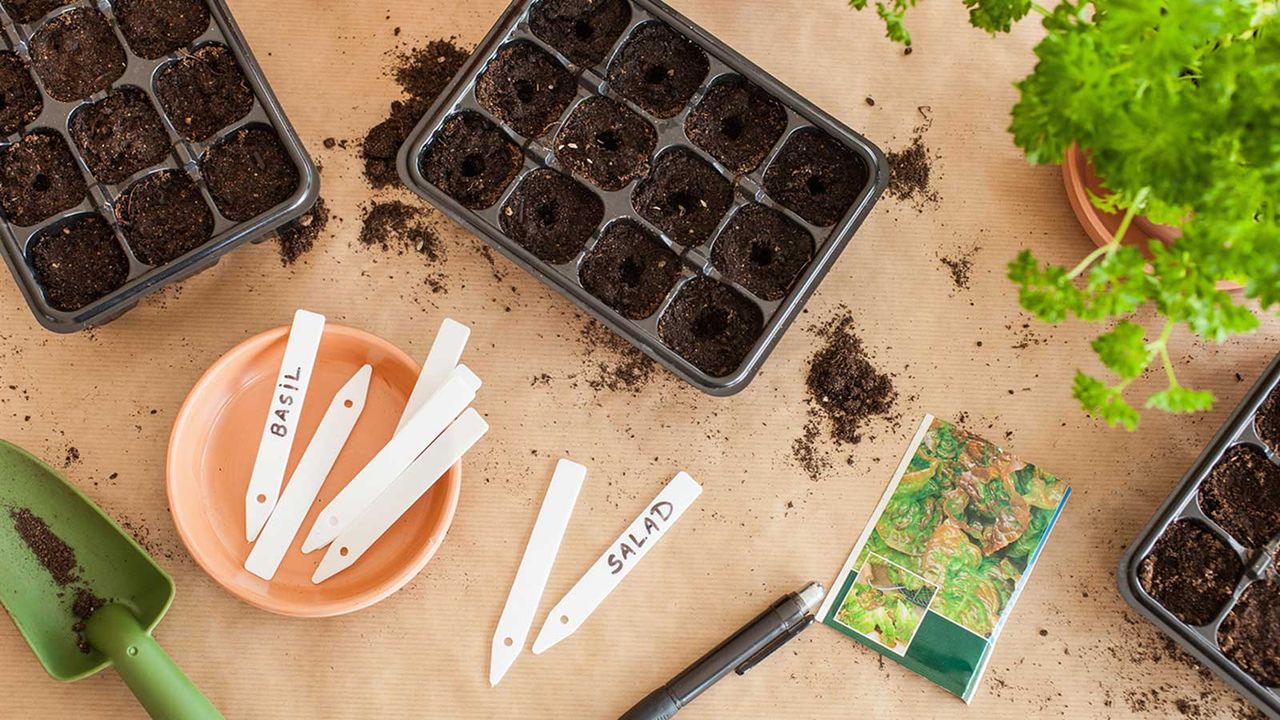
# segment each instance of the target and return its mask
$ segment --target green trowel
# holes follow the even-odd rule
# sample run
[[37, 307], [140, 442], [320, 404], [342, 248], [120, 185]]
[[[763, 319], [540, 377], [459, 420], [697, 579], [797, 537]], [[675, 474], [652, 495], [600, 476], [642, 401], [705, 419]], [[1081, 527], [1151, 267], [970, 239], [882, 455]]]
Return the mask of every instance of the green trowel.
[[127, 533], [48, 465], [19, 448], [0, 439], [0, 600], [48, 673], [59, 681], [75, 681], [113, 665], [151, 717], [178, 720], [218, 718], [222, 717], [150, 635], [174, 599], [174, 582]]

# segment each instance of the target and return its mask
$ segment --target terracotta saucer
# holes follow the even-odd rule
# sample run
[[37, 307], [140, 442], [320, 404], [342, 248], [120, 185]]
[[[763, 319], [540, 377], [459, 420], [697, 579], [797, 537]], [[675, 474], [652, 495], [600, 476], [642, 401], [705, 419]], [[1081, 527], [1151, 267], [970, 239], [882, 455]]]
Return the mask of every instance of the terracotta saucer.
[[457, 507], [462, 477], [459, 462], [351, 568], [317, 586], [309, 580], [323, 553], [301, 554], [300, 545], [322, 508], [390, 439], [420, 370], [410, 357], [386, 341], [360, 330], [327, 324], [286, 474], [291, 474], [335, 393], [364, 363], [374, 366], [366, 407], [272, 582], [265, 581], [242, 568], [252, 546], [244, 538], [244, 499], [264, 418], [290, 328], [273, 329], [244, 341], [215, 362], [198, 381], [179, 410], [170, 439], [166, 468], [168, 500], [175, 525], [190, 554], [210, 577], [235, 596], [263, 610], [296, 617], [336, 616], [368, 607], [397, 591], [422, 570], [442, 543]]

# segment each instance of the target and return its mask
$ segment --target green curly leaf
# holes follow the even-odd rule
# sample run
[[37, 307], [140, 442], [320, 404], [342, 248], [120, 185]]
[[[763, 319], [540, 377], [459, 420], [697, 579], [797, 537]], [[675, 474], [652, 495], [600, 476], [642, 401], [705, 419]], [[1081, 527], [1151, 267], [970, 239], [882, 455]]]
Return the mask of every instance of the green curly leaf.
[[1123, 397], [1120, 389], [1107, 386], [1100, 381], [1077, 370], [1073, 386], [1073, 395], [1087, 412], [1106, 421], [1112, 428], [1118, 424], [1131, 431], [1137, 428], [1140, 415]]

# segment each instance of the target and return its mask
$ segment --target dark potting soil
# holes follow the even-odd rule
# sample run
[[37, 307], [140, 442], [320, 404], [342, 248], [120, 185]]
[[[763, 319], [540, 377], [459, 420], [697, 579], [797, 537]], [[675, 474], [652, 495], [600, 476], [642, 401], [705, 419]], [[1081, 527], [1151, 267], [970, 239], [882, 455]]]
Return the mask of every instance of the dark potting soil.
[[1280, 630], [1280, 582], [1269, 581], [1254, 584], [1245, 590], [1240, 599], [1223, 621], [1218, 632], [1219, 642], [1227, 656], [1262, 684], [1275, 688], [1280, 687], [1280, 644], [1277, 640], [1277, 634]]
[[449, 117], [425, 149], [420, 162], [421, 170], [426, 180], [466, 207], [475, 210], [491, 207], [515, 178], [523, 165], [523, 157], [519, 148], [498, 127], [478, 113], [465, 111]]
[[706, 55], [697, 45], [663, 23], [652, 21], [639, 25], [625, 42], [609, 66], [608, 79], [613, 89], [648, 112], [659, 118], [670, 118], [678, 114], [701, 85], [709, 70], [709, 62]]
[[907, 147], [887, 153], [887, 160], [890, 167], [890, 176], [886, 191], [888, 197], [907, 203], [921, 213], [927, 206], [939, 202], [939, 196], [931, 184], [933, 160], [923, 138], [931, 123], [929, 108], [921, 106], [918, 110], [924, 119], [914, 130], [910, 143]]
[[774, 199], [815, 225], [828, 226], [838, 221], [850, 207], [869, 179], [869, 171], [864, 160], [848, 148], [816, 128], [804, 128], [792, 134], [769, 166], [764, 177], [765, 190]]
[[30, 41], [31, 58], [36, 71], [44, 82], [45, 90], [55, 99], [66, 102], [77, 100], [106, 89], [123, 74], [126, 66], [125, 54], [105, 17], [97, 9], [77, 8], [59, 15], [42, 26]]
[[253, 109], [254, 95], [231, 50], [221, 44], [208, 44], [164, 67], [155, 81], [155, 91], [163, 108], [179, 133], [189, 140], [202, 141], [248, 114]]
[[135, 87], [122, 87], [98, 102], [82, 107], [71, 116], [69, 130], [91, 172], [101, 182], [115, 184], [144, 169], [161, 161], [170, 150], [169, 137], [158, 114], [143, 91]]
[[358, 239], [363, 246], [380, 248], [383, 252], [394, 252], [398, 254], [415, 253], [423, 257], [428, 265], [437, 266], [425, 276], [425, 283], [434, 294], [446, 291], [446, 276], [438, 270], [439, 265], [445, 258], [445, 248], [435, 228], [435, 220], [432, 214], [422, 207], [398, 201], [374, 201], [367, 206]]
[[532, 32], [539, 38], [553, 46], [572, 62], [586, 66], [596, 65], [603, 61], [631, 19], [631, 5], [625, 0], [540, 0], [532, 6], [529, 15], [529, 25]]
[[396, 166], [396, 157], [399, 149], [418, 121], [448, 84], [470, 55], [470, 51], [457, 45], [453, 38], [433, 40], [422, 47], [396, 54], [387, 72], [394, 78], [406, 97], [391, 103], [389, 116], [368, 131], [363, 141], [361, 151], [364, 161], [364, 176], [373, 188], [382, 188], [399, 182]]
[[26, 64], [14, 53], [6, 51], [0, 53], [0, 135], [11, 135], [36, 119], [43, 108], [43, 100]]
[[37, 130], [26, 135], [19, 141], [0, 150], [0, 205], [10, 222], [23, 226], [35, 225], [57, 213], [74, 207], [82, 202], [87, 193], [87, 188], [70, 150], [62, 136], [54, 132]]
[[17, 533], [58, 586], [64, 587], [80, 579], [77, 558], [73, 549], [54, 533], [42, 518], [33, 513], [30, 509], [10, 507], [9, 516]]
[[831, 438], [838, 444], [856, 444], [862, 440], [863, 427], [871, 418], [890, 415], [898, 397], [892, 378], [876, 369], [860, 338], [855, 334], [853, 315], [843, 306], [828, 321], [810, 330], [824, 343], [811, 359], [806, 382], [809, 403], [814, 415], [825, 419], [829, 426]]
[[503, 232], [539, 258], [549, 263], [560, 264], [573, 259], [581, 250], [603, 220], [605, 211], [603, 202], [597, 194], [570, 177], [550, 169], [544, 168], [529, 172], [508, 199], [499, 216], [499, 223]]
[[130, 48], [136, 55], [149, 59], [155, 59], [187, 46], [206, 31], [210, 23], [210, 13], [203, 0], [114, 0], [112, 7], [115, 16]]
[[213, 213], [204, 200], [197, 186], [185, 172], [177, 170], [166, 170], [148, 175], [131, 185], [115, 204], [115, 211], [124, 235], [137, 258], [144, 263], [155, 266], [167, 263], [202, 245], [211, 238], [214, 225]]
[[537, 138], [562, 115], [576, 95], [576, 86], [573, 76], [549, 54], [528, 41], [517, 41], [502, 47], [486, 67], [476, 82], [475, 92], [478, 101], [496, 117], [526, 138]]
[[1238, 445], [1229, 450], [1210, 472], [1199, 491], [1199, 502], [1202, 510], [1240, 543], [1248, 547], [1260, 548], [1280, 533], [1280, 468], [1269, 461], [1264, 453], [1252, 446]]
[[56, 8], [70, 4], [70, 0], [4, 0], [3, 5], [15, 21], [21, 23], [30, 23], [40, 19]]
[[696, 246], [709, 238], [732, 204], [733, 190], [731, 183], [717, 172], [714, 167], [686, 148], [676, 148], [664, 152], [657, 158], [649, 176], [640, 181], [632, 195], [632, 204], [637, 213], [661, 229], [674, 241], [687, 246]]
[[326, 228], [330, 218], [330, 214], [324, 199], [319, 197], [311, 209], [296, 219], [284, 224], [276, 233], [282, 265], [289, 266], [295, 263], [304, 255], [312, 250], [316, 241]]
[[624, 219], [612, 223], [604, 232], [597, 243], [583, 260], [579, 272], [581, 282], [589, 292], [629, 319], [638, 320], [648, 317], [656, 311], [680, 277], [680, 262], [678, 256], [657, 238], [636, 223]]
[[1230, 599], [1244, 568], [1240, 558], [1226, 541], [1197, 521], [1184, 519], [1171, 524], [1156, 542], [1150, 554], [1143, 559], [1138, 569], [1138, 578], [1145, 591], [1181, 621], [1194, 626], [1207, 625]]
[[742, 207], [735, 213], [717, 239], [712, 249], [712, 263], [726, 277], [764, 300], [778, 300], [783, 298], [813, 255], [814, 243], [808, 231], [778, 211], [759, 204], [751, 204]]
[[108, 224], [98, 215], [85, 215], [43, 233], [34, 240], [29, 251], [30, 259], [37, 279], [44, 288], [50, 305], [61, 311], [77, 310], [123, 286], [127, 279], [129, 268], [128, 258], [117, 242]]
[[693, 142], [731, 170], [744, 174], [753, 171], [763, 160], [782, 135], [787, 123], [786, 111], [779, 102], [759, 87], [737, 75], [715, 82], [685, 120], [685, 132]]
[[84, 633], [86, 621], [99, 609], [106, 604], [105, 600], [86, 588], [78, 588], [72, 604], [72, 613], [77, 619], [71, 628], [76, 636], [77, 646], [81, 653], [88, 654], [93, 650]]
[[648, 173], [650, 157], [656, 148], [657, 132], [649, 122], [620, 103], [604, 97], [591, 97], [578, 104], [557, 134], [555, 148], [556, 156], [566, 168], [586, 178], [602, 189], [609, 191], [619, 190], [633, 180]]
[[298, 169], [272, 129], [264, 127], [251, 127], [240, 129], [205, 152], [201, 165], [206, 184], [218, 210], [230, 220], [239, 221], [251, 219], [289, 198], [298, 187], [299, 179]]
[[1280, 453], [1280, 386], [1271, 391], [1260, 407], [1255, 417], [1255, 431], [1263, 441], [1274, 452]]
[[737, 369], [759, 336], [763, 326], [763, 317], [759, 308], [732, 288], [705, 277], [697, 277], [685, 284], [659, 319], [658, 330], [662, 341], [702, 371], [714, 377], [723, 377]]

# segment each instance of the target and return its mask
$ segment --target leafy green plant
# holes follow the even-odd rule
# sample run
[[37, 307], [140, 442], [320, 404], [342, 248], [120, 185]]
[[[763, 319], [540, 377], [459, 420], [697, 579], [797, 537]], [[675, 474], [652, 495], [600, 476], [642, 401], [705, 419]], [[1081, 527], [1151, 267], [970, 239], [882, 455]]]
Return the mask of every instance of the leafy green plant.
[[[1086, 411], [1132, 431], [1141, 415], [1125, 396], [1128, 386], [1158, 363], [1168, 385], [1146, 398], [1144, 406], [1174, 413], [1208, 410], [1215, 400], [1210, 392], [1186, 387], [1177, 378], [1169, 351], [1173, 330], [1182, 324], [1201, 337], [1216, 342], [1258, 328], [1258, 316], [1216, 285], [1224, 280], [1242, 284], [1244, 296], [1266, 312], [1280, 302], [1280, 208], [1280, 2], [1269, 0], [1065, 0], [1051, 9], [1029, 0], [964, 0], [973, 25], [992, 33], [1003, 32], [1032, 11], [1041, 15], [1046, 35], [1035, 48], [1035, 71], [1017, 84], [1022, 97], [1012, 110], [1011, 134], [1032, 164], [1059, 162], [1072, 143], [1084, 149], [1110, 194], [1091, 198], [1098, 208], [1125, 214], [1114, 239], [1070, 268], [1043, 262], [1027, 249], [1008, 265], [1009, 276], [1019, 287], [1020, 304], [1039, 319], [1053, 324], [1073, 317], [1112, 325], [1091, 343], [1103, 365], [1116, 377], [1111, 382], [1077, 370], [1072, 392]], [[1181, 237], [1169, 244], [1151, 242], [1146, 251], [1119, 242], [1137, 215], [1181, 229]], [[888, 0], [874, 3], [892, 39], [911, 44], [903, 17], [915, 0]], [[1163, 322], [1151, 333], [1134, 319], [1136, 312], [1152, 306]], [[853, 7], [864, 8], [869, 0], [852, 0]]]

